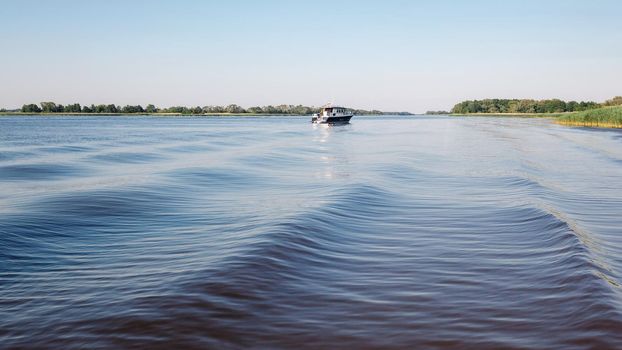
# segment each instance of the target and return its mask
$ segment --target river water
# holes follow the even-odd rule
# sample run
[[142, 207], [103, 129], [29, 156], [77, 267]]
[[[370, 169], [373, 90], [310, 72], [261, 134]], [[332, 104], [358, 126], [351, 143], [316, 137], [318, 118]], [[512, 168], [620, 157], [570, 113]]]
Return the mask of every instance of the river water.
[[313, 127], [306, 118], [286, 117], [242, 118], [140, 117], [17, 117], [0, 117], [0, 348], [279, 348], [586, 349], [622, 348], [622, 132], [562, 127], [543, 119], [416, 117], [355, 117], [349, 126]]

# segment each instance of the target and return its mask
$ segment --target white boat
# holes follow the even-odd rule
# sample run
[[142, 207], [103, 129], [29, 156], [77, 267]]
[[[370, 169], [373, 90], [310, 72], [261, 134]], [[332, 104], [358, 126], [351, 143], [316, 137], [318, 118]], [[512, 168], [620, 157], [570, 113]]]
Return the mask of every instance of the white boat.
[[353, 112], [343, 107], [337, 106], [333, 106], [332, 104], [328, 104], [320, 108], [320, 113], [317, 113], [312, 116], [312, 123], [319, 124], [347, 124], [354, 115]]

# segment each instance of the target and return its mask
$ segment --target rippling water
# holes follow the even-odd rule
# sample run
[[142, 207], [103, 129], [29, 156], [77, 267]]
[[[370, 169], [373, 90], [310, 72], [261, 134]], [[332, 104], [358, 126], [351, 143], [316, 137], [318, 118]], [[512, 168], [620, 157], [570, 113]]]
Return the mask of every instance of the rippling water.
[[4, 117], [0, 119], [0, 347], [53, 348], [405, 348], [477, 348], [600, 349], [622, 347], [622, 132], [568, 128], [537, 119], [464, 118], [355, 118], [350, 126], [314, 127], [305, 118]]

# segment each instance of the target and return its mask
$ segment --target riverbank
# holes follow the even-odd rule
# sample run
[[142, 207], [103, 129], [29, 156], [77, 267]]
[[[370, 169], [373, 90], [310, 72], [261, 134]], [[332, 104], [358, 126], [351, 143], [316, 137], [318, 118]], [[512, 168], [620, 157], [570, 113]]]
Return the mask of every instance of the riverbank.
[[154, 113], [74, 113], [58, 112], [48, 113], [42, 112], [38, 113], [30, 112], [0, 112], [0, 116], [212, 116], [216, 117], [221, 116], [276, 116], [274, 115], [283, 116], [311, 116], [306, 114], [278, 114], [256, 113], [205, 113], [195, 114], [173, 113], [160, 113], [162, 112]]
[[[600, 103], [589, 101], [563, 101], [559, 99], [538, 100], [528, 99], [490, 99], [462, 101], [454, 106], [451, 111], [450, 116], [458, 116], [505, 117], [536, 118], [553, 118], [555, 123], [562, 125], [607, 128], [622, 128], [622, 96], [618, 96]], [[501, 113], [496, 111], [514, 111], [509, 113]], [[429, 114], [437, 114], [433, 112]]]
[[451, 113], [450, 116], [466, 116], [471, 117], [475, 116], [486, 117], [498, 116], [505, 117], [509, 117], [532, 118], [556, 118], [569, 113]]
[[[11, 114], [15, 113], [29, 115], [49, 114], [55, 115], [164, 115], [168, 116], [175, 115], [194, 115], [217, 116], [232, 115], [236, 116], [255, 115], [296, 115], [307, 116], [320, 112], [321, 107], [297, 105], [272, 105], [244, 108], [236, 104], [232, 104], [225, 106], [206, 106], [200, 107], [176, 106], [160, 108], [150, 104], [145, 107], [138, 105], [127, 105], [123, 106], [114, 104], [83, 105], [76, 103], [64, 105], [53, 102], [42, 102], [38, 104], [25, 104], [19, 109], [12, 109], [0, 108], [0, 113]], [[413, 115], [409, 112], [403, 112], [357, 109], [348, 108], [356, 115]]]
[[470, 113], [466, 114], [456, 113], [448, 114], [451, 116], [476, 117], [507, 117], [530, 118], [553, 118], [554, 122], [561, 125], [586, 127], [607, 128], [622, 128], [622, 106], [609, 106], [585, 111], [575, 112], [553, 113]]
[[[261, 113], [204, 113], [196, 114], [174, 113], [163, 113], [161, 112], [155, 113], [74, 113], [56, 112], [48, 113], [41, 112], [39, 113], [29, 112], [0, 112], [0, 117], [7, 116], [37, 116], [44, 117], [67, 116], [107, 116], [130, 117], [142, 116], [159, 117], [177, 117], [175, 116], [184, 117], [273, 117], [277, 116], [288, 117], [300, 117], [311, 118], [311, 114], [307, 114]], [[417, 114], [393, 114], [386, 112], [382, 114], [354, 114], [358, 117], [375, 116], [413, 116]]]
[[614, 106], [612, 107], [607, 107], [579, 112], [572, 113], [558, 117], [555, 122], [562, 125], [590, 127], [609, 128], [622, 128], [622, 106]]

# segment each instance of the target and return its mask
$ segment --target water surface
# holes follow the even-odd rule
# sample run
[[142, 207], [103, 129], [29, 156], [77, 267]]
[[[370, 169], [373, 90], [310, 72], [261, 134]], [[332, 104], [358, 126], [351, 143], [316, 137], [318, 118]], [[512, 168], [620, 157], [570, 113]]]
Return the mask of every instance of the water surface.
[[0, 348], [364, 348], [593, 349], [622, 348], [622, 132], [562, 127], [541, 119], [414, 117], [355, 117], [349, 126], [314, 127], [304, 118], [77, 117], [1, 117], [0, 126]]

